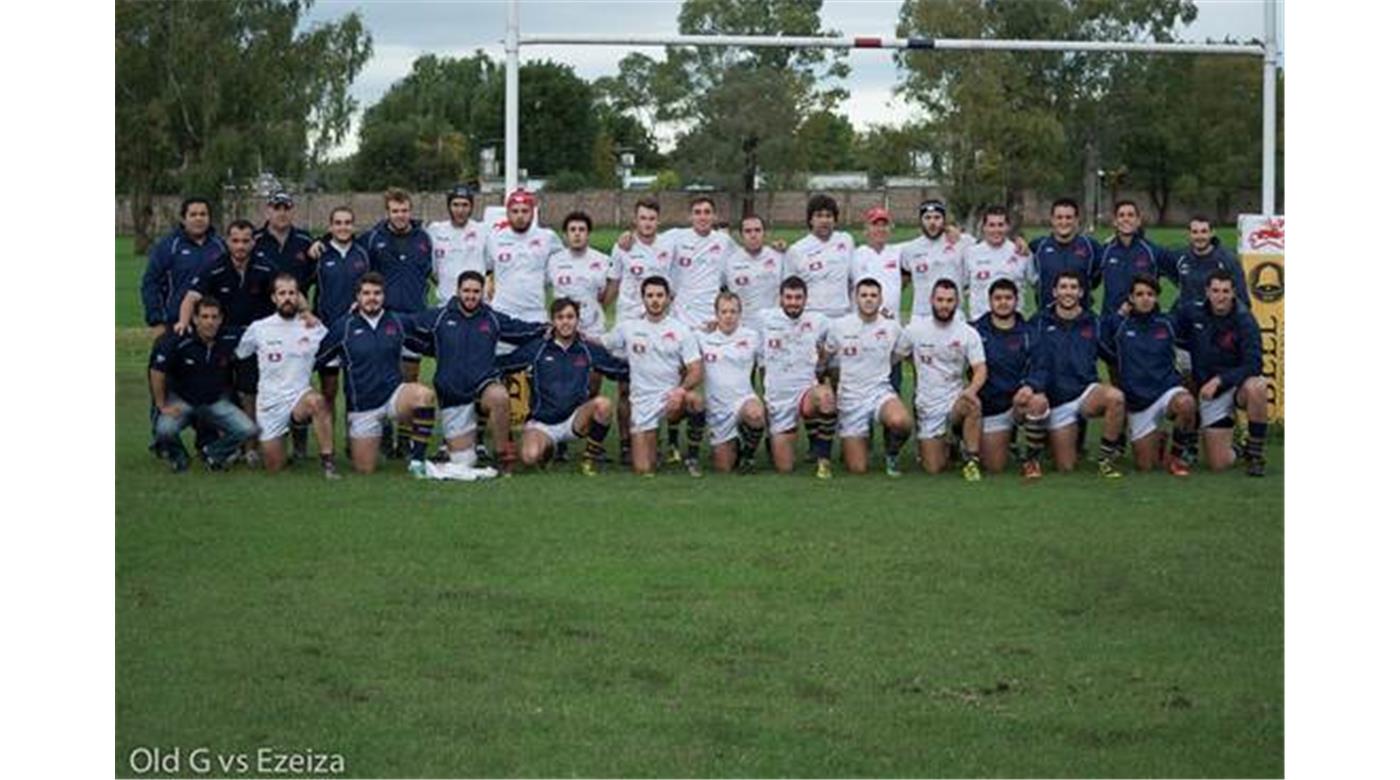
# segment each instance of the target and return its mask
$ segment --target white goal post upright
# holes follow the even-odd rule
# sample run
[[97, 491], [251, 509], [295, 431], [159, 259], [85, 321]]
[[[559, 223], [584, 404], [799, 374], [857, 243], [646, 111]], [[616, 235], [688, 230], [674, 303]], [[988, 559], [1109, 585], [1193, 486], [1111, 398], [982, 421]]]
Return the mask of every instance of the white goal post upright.
[[1026, 40], [911, 38], [868, 36], [813, 37], [809, 36], [688, 35], [645, 34], [641, 35], [546, 34], [521, 36], [519, 29], [519, 0], [509, 0], [505, 42], [506, 60], [506, 192], [514, 191], [519, 185], [518, 134], [518, 88], [519, 46], [540, 45], [674, 46], [723, 46], [757, 48], [834, 48], [849, 49], [1061, 51], [1254, 56], [1263, 58], [1263, 172], [1261, 186], [1261, 204], [1264, 215], [1274, 214], [1275, 148], [1275, 84], [1277, 60], [1275, 0], [1264, 0], [1265, 20], [1265, 45]]

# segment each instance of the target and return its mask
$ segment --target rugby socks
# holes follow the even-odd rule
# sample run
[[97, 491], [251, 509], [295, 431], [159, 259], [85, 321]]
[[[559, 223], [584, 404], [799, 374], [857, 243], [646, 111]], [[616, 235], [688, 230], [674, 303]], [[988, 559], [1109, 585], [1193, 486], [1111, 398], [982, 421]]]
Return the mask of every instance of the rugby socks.
[[672, 449], [679, 449], [680, 434], [680, 430], [678, 425], [667, 423], [667, 437], [669, 445]]
[[705, 434], [706, 420], [705, 411], [689, 413], [687, 420], [687, 458], [694, 459], [699, 457], [702, 442]]
[[1178, 459], [1184, 459], [1187, 453], [1195, 450], [1198, 438], [1197, 430], [1184, 430], [1180, 428], [1174, 428], [1172, 434], [1171, 452], [1172, 456]]
[[1263, 460], [1265, 442], [1268, 430], [1268, 422], [1250, 422], [1248, 424], [1248, 437], [1245, 449], [1246, 458], [1253, 461]]
[[424, 461], [426, 454], [426, 449], [434, 428], [436, 419], [436, 408], [431, 406], [415, 407], [412, 411], [411, 423], [407, 426], [400, 424], [400, 436], [403, 437], [405, 426], [408, 430], [408, 436], [411, 440], [410, 451], [410, 458], [415, 461]]
[[291, 440], [293, 452], [296, 457], [303, 457], [307, 454], [309, 423], [300, 423], [293, 420], [290, 425]]
[[980, 452], [969, 449], [965, 440], [960, 439], [958, 443], [962, 458], [965, 462], [978, 464], [980, 467]]
[[817, 415], [809, 419], [807, 425], [811, 450], [820, 459], [830, 459], [836, 424], [836, 414], [823, 414], [819, 410]]
[[585, 457], [596, 462], [602, 459], [605, 453], [604, 443], [609, 431], [610, 425], [605, 422], [600, 422], [595, 419], [590, 418], [586, 436]]
[[[415, 438], [415, 425], [413, 422], [407, 423], [399, 422], [397, 425], [397, 432], [395, 444], [395, 451], [401, 453], [405, 448], [404, 442], [409, 442], [416, 443]], [[423, 459], [419, 456], [414, 456], [413, 459], [418, 460]], [[418, 410], [414, 409], [414, 415], [416, 420]], [[431, 438], [431, 430], [429, 430], [428, 437]], [[411, 444], [409, 448], [411, 452]]]
[[909, 432], [902, 432], [894, 430], [889, 430], [885, 439], [885, 452], [888, 457], [897, 457], [909, 436]]
[[1047, 433], [1048, 413], [1039, 417], [1027, 416], [1024, 424], [1025, 440], [1025, 452], [1024, 461], [1037, 461], [1041, 458], [1045, 445]]
[[739, 427], [740, 440], [739, 457], [742, 461], [752, 459], [763, 436], [763, 429], [759, 427], [751, 427], [746, 423], [741, 421]]
[[1121, 437], [1117, 440], [1112, 440], [1102, 436], [1100, 441], [1099, 460], [1102, 462], [1112, 462], [1117, 459], [1121, 451], [1123, 445]]

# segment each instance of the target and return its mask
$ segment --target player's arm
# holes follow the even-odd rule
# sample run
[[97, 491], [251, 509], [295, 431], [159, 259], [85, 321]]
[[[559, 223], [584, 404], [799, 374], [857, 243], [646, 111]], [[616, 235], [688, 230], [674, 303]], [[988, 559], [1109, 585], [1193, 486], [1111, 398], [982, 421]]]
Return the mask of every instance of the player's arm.
[[235, 356], [239, 359], [245, 359], [256, 353], [258, 345], [258, 328], [255, 324], [245, 329], [235, 349]]
[[1220, 376], [1222, 384], [1238, 388], [1249, 377], [1263, 375], [1262, 350], [1262, 339], [1260, 331], [1251, 314], [1240, 318], [1244, 326], [1242, 330], [1241, 352], [1243, 359], [1238, 367], [1224, 371]]
[[148, 263], [141, 282], [141, 294], [146, 324], [154, 328], [163, 328], [166, 319], [163, 302], [162, 287], [166, 281], [171, 261], [164, 249], [165, 241], [158, 240], [152, 246], [148, 255]]
[[615, 358], [603, 345], [585, 341], [584, 345], [589, 353], [594, 369], [605, 377], [614, 381], [625, 382], [629, 380], [629, 367], [626, 361]]
[[1251, 304], [1242, 264], [1234, 253], [1222, 248], [1226, 260], [1230, 267], [1237, 299], [1246, 311], [1252, 311]]
[[976, 400], [987, 379], [988, 371], [986, 364], [985, 351], [981, 336], [975, 329], [971, 329], [969, 338], [965, 346], [967, 360], [971, 366], [971, 377], [963, 394]]
[[1106, 363], [1113, 364], [1117, 362], [1119, 354], [1116, 338], [1124, 321], [1124, 317], [1116, 312], [1107, 312], [1100, 317], [1096, 324], [1097, 334], [1098, 357]]
[[685, 371], [681, 387], [686, 391], [692, 391], [699, 387], [703, 380], [703, 356], [699, 344], [699, 338], [693, 333], [687, 333], [682, 348], [682, 360], [685, 366]]
[[343, 352], [343, 339], [347, 330], [346, 321], [350, 315], [346, 315], [328, 328], [326, 334], [320, 341], [315, 362], [315, 368], [319, 370], [324, 368], [330, 362]]
[[539, 352], [542, 345], [540, 339], [534, 339], [525, 342], [511, 352], [496, 356], [495, 361], [496, 368], [503, 374], [509, 375], [523, 370], [531, 366], [535, 355]]
[[168, 392], [168, 379], [166, 371], [167, 366], [175, 364], [174, 350], [177, 340], [174, 336], [168, 334], [157, 343], [152, 352], [148, 369], [149, 381], [153, 402], [162, 414], [172, 414], [175, 410], [169, 405]]
[[1049, 353], [1052, 348], [1040, 334], [1041, 319], [1038, 315], [1032, 322], [1031, 335], [1029, 342], [1030, 359], [1026, 374], [1023, 380], [1023, 384], [1028, 387], [1036, 394], [1044, 394], [1048, 386], [1050, 375]]
[[539, 323], [520, 320], [497, 311], [491, 313], [496, 317], [499, 330], [499, 338], [503, 341], [513, 344], [521, 344], [530, 340], [541, 337], [550, 329], [549, 323]]

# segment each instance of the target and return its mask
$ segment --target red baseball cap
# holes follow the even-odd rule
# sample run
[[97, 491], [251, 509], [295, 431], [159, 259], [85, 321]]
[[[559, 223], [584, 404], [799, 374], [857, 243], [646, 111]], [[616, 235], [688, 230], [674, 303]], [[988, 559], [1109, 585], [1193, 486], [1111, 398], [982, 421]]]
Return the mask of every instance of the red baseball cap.
[[506, 199], [505, 204], [507, 208], [518, 203], [523, 203], [533, 208], [536, 204], [534, 196], [529, 192], [522, 188], [514, 191]]
[[892, 223], [892, 219], [888, 210], [880, 206], [876, 206], [867, 210], [864, 215], [866, 223], [874, 223], [882, 220], [888, 223]]

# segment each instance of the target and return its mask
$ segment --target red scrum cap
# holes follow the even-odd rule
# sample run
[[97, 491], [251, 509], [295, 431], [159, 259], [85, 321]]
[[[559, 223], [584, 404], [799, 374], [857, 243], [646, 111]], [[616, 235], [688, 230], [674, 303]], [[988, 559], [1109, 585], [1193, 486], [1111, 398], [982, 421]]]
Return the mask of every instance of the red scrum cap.
[[869, 224], [881, 221], [888, 223], [892, 223], [892, 219], [888, 210], [878, 205], [867, 210], [864, 215], [865, 221]]
[[534, 208], [536, 204], [534, 196], [530, 193], [522, 188], [516, 190], [509, 195], [505, 202], [505, 206], [508, 208], [516, 204], [524, 204]]

